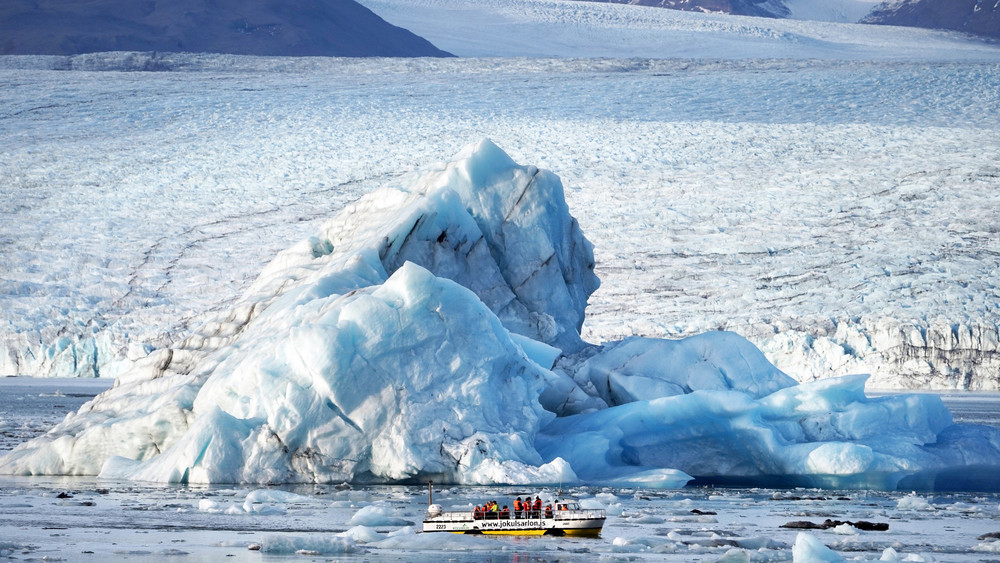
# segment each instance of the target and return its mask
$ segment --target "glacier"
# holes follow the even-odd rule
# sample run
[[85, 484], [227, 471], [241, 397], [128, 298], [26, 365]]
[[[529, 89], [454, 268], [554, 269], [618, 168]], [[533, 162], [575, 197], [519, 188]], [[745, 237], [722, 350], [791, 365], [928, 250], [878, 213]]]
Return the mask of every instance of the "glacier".
[[467, 146], [451, 161], [430, 166], [361, 197], [326, 223], [319, 232], [277, 255], [238, 301], [170, 347], [152, 352], [103, 393], [44, 434], [0, 458], [0, 473], [22, 475], [98, 475], [103, 478], [176, 483], [370, 483], [549, 484], [582, 482], [674, 488], [689, 482], [806, 485], [824, 487], [941, 489], [993, 483], [1000, 460], [1000, 428], [955, 424], [939, 397], [916, 395], [866, 397], [864, 374], [800, 383], [773, 366], [756, 346], [733, 332], [715, 331], [677, 340], [632, 338], [596, 346], [580, 337], [589, 296], [598, 288], [593, 248], [570, 213], [559, 176], [536, 167], [518, 164], [490, 140]]

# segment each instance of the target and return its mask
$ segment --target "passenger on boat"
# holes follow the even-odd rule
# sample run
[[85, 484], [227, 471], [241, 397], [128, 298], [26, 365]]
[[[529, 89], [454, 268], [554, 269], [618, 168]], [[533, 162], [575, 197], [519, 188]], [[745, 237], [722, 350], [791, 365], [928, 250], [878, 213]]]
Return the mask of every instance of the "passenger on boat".
[[483, 512], [482, 508], [478, 505], [476, 505], [474, 509], [473, 516], [474, 514], [474, 519], [478, 520], [483, 518]]
[[513, 504], [514, 519], [518, 519], [522, 517], [523, 506], [521, 497], [517, 497]]
[[508, 508], [505, 504], [500, 512], [500, 519], [510, 519], [510, 513]]
[[542, 502], [540, 498], [536, 495], [534, 502], [533, 508], [534, 514], [532, 515], [536, 518], [540, 518], [542, 509]]
[[553, 518], [553, 508], [551, 504], [547, 504], [545, 508], [545, 518]]

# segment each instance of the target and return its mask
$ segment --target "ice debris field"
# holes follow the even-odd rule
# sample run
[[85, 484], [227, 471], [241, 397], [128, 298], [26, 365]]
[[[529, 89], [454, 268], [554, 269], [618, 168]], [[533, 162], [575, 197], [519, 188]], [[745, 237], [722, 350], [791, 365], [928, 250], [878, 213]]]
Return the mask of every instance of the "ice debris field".
[[[496, 562], [599, 561], [920, 561], [979, 562], [993, 559], [1000, 550], [1000, 497], [995, 493], [915, 493], [900, 491], [688, 487], [678, 489], [566, 486], [564, 491], [587, 506], [606, 509], [609, 517], [600, 538], [499, 538], [415, 533], [427, 505], [427, 487], [343, 485], [160, 485], [83, 477], [0, 477], [0, 556], [13, 560], [219, 561], [318, 560], [389, 562], [492, 561]], [[30, 436], [44, 432], [43, 417], [74, 411], [111, 384], [107, 379], [0, 379], [0, 402], [8, 425]], [[505, 501], [530, 493], [546, 499], [557, 492], [555, 486], [435, 486], [434, 501], [452, 509], [470, 508], [487, 500]], [[958, 400], [945, 396], [959, 420], [988, 407], [993, 414], [986, 422], [998, 425], [997, 397]], [[13, 444], [3, 442], [0, 451], [7, 451]]]

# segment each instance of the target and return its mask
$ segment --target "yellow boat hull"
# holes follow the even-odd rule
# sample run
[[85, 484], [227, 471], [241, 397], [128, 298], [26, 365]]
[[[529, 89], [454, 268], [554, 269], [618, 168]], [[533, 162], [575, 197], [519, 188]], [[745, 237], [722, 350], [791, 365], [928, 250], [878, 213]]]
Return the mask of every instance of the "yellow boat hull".
[[423, 532], [447, 532], [461, 534], [535, 536], [596, 537], [600, 535], [605, 519], [602, 515], [577, 518], [550, 518], [527, 520], [484, 520], [468, 518], [445, 515], [429, 518], [424, 521]]

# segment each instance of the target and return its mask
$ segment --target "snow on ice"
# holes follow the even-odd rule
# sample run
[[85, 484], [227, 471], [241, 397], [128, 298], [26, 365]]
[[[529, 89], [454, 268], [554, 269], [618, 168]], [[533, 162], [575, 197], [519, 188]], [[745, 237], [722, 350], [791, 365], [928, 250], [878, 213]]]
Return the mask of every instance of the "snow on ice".
[[[231, 311], [220, 314], [176, 346], [155, 353], [45, 435], [18, 447], [0, 460], [0, 472], [15, 474], [72, 474], [171, 483], [282, 482], [412, 482], [424, 479], [465, 484], [602, 482], [677, 488], [693, 477], [712, 482], [778, 482], [853, 488], [962, 488], [965, 479], [989, 479], [1000, 465], [1000, 430], [954, 423], [938, 397], [924, 396], [865, 397], [863, 375], [799, 384], [769, 363], [758, 349], [736, 334], [718, 331], [680, 340], [630, 339], [601, 347], [585, 344], [580, 335], [588, 296], [597, 289], [593, 250], [567, 208], [560, 179], [550, 172], [518, 164], [489, 140], [465, 148], [455, 159], [364, 196], [327, 223], [320, 232], [277, 256]], [[392, 516], [374, 507], [369, 515], [377, 520]], [[249, 496], [241, 510], [253, 511], [256, 503]]]

